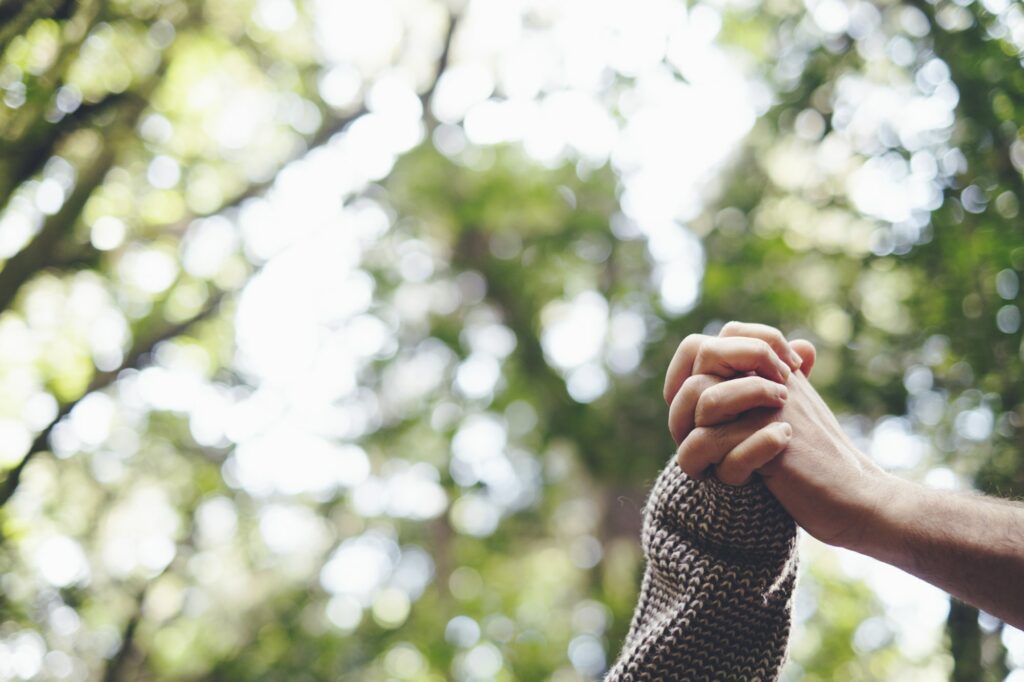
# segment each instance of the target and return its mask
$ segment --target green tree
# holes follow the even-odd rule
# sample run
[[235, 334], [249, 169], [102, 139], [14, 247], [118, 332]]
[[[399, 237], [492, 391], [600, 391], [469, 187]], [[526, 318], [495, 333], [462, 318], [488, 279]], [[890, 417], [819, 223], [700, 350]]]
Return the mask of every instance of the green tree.
[[[665, 11], [671, 25], [613, 26], [601, 69], [557, 41], [576, 39], [551, 8], [501, 14], [481, 3], [295, 3], [283, 0], [1, 2], [0, 16], [0, 561], [0, 677], [7, 679], [593, 679], [614, 656], [629, 624], [642, 565], [637, 541], [644, 490], [671, 454], [660, 381], [679, 339], [735, 319], [756, 319], [811, 338], [821, 349], [816, 382], [866, 448], [897, 439], [899, 457], [884, 462], [910, 477], [1012, 497], [1024, 495], [1021, 314], [1018, 306], [1024, 242], [1016, 228], [1024, 167], [1021, 9], [1009, 3], [839, 2], [643, 6], [638, 18]], [[788, 680], [1001, 679], [1023, 662], [1010, 629], [962, 604], [951, 603], [943, 646], [915, 646], [901, 610], [836, 552], [807, 543]], [[743, 68], [757, 120], [725, 166], [691, 179], [659, 223], [634, 163], [638, 101], [708, 91], [689, 51], [706, 39]], [[492, 64], [467, 57], [489, 40], [524, 51]], [[716, 121], [703, 120], [658, 142], [711, 139]], [[501, 130], [561, 131], [560, 152], [546, 139]], [[477, 98], [477, 109], [457, 110], [459, 97]]]

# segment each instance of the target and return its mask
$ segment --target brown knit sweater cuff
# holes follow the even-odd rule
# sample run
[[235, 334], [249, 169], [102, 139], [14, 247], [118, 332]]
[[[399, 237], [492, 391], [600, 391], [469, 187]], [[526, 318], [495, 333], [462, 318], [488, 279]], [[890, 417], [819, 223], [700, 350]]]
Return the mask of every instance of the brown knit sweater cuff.
[[702, 480], [689, 479], [675, 464], [670, 464], [662, 473], [651, 494], [645, 526], [645, 545], [654, 539], [649, 534], [661, 532], [684, 537], [691, 543], [721, 558], [744, 563], [776, 562], [789, 557], [795, 540], [796, 528], [794, 521], [759, 479], [738, 487], [726, 485], [712, 475]]
[[638, 602], [622, 653], [605, 680], [612, 682], [628, 682], [728, 680], [766, 682], [777, 679], [785, 660], [793, 590], [796, 578], [796, 525], [759, 479], [743, 487], [730, 487], [712, 478], [699, 481], [688, 478], [673, 460], [663, 470], [652, 490], [645, 509], [643, 544], [647, 565]]

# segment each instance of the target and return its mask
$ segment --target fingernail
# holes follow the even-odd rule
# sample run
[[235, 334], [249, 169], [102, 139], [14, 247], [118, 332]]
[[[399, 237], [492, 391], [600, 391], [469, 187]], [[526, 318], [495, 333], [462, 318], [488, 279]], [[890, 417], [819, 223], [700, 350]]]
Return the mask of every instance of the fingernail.
[[787, 399], [788, 395], [788, 390], [786, 386], [777, 383], [776, 388], [777, 397], [783, 400]]
[[778, 428], [784, 437], [787, 441], [792, 435], [792, 428], [790, 424], [785, 422], [780, 422], [780, 426], [776, 428]]
[[791, 361], [794, 365], [793, 369], [795, 370], [801, 368], [803, 360], [801, 356], [794, 351], [791, 350], [791, 354], [790, 355]]
[[788, 381], [791, 375], [791, 371], [788, 365], [784, 363], [780, 363], [780, 370], [785, 381]]

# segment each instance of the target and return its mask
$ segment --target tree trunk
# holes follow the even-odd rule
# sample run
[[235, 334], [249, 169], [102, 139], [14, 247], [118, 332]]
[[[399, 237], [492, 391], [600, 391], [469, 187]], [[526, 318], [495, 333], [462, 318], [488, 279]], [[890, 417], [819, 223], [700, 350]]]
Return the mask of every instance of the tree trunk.
[[977, 682], [983, 679], [983, 671], [981, 659], [981, 632], [978, 622], [978, 609], [951, 598], [947, 627], [950, 639], [950, 651], [953, 657], [954, 665], [950, 682]]

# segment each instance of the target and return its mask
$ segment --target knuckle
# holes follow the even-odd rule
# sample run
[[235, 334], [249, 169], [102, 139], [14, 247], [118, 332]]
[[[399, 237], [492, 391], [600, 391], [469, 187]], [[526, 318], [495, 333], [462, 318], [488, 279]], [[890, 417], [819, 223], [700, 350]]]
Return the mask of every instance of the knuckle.
[[705, 426], [701, 426], [693, 429], [687, 437], [684, 445], [688, 446], [688, 451], [698, 451], [708, 449], [714, 440], [714, 430]]
[[696, 412], [696, 408], [701, 399], [708, 391], [710, 384], [707, 376], [700, 374], [695, 374], [683, 382], [683, 387], [679, 390], [681, 407], [680, 408]]
[[698, 368], [703, 368], [708, 364], [709, 356], [711, 352], [709, 344], [701, 344], [697, 349], [694, 355], [694, 361], [693, 366], [695, 373]]
[[777, 428], [768, 428], [767, 433], [767, 446], [776, 450], [780, 449], [786, 444], [786, 440], [781, 430]]
[[707, 419], [716, 414], [722, 403], [722, 397], [719, 390], [709, 389], [701, 394], [696, 406], [695, 413], [695, 420], [699, 425], [704, 426]]
[[[682, 340], [677, 348], [675, 355], [666, 372], [663, 388], [663, 397], [666, 403], [670, 403], [674, 395], [674, 391], [679, 390], [680, 380], [681, 375], [692, 374], [692, 370], [696, 363], [696, 359], [700, 351], [704, 336], [699, 334], [690, 334]], [[681, 377], [685, 379], [686, 375]]]
[[687, 459], [685, 451], [681, 445], [676, 454], [676, 462], [679, 467], [684, 473], [688, 473], [687, 470]]
[[770, 401], [778, 397], [779, 385], [772, 381], [760, 377], [756, 377], [758, 392], [762, 398]]
[[777, 449], [781, 446], [782, 440], [774, 429], [769, 429], [767, 433], [760, 443], [751, 449], [756, 452], [759, 451], [765, 452]]
[[703, 386], [703, 382], [700, 375], [695, 374], [688, 377], [682, 384], [681, 391], [684, 397], [692, 402], [696, 402], [702, 394]]
[[697, 459], [695, 450], [691, 448], [686, 448], [686, 441], [681, 445], [677, 453], [677, 463], [684, 473], [691, 477], [697, 477], [701, 473], [700, 469], [700, 465]]
[[762, 339], [757, 339], [755, 342], [755, 349], [756, 353], [762, 356], [769, 357], [775, 353], [771, 346], [768, 342]]
[[697, 350], [702, 345], [705, 335], [696, 333], [692, 333], [685, 337], [680, 344], [680, 349], [693, 352]]
[[690, 459], [689, 448], [685, 439], [678, 447], [676, 453], [676, 461], [678, 466], [686, 473]]

